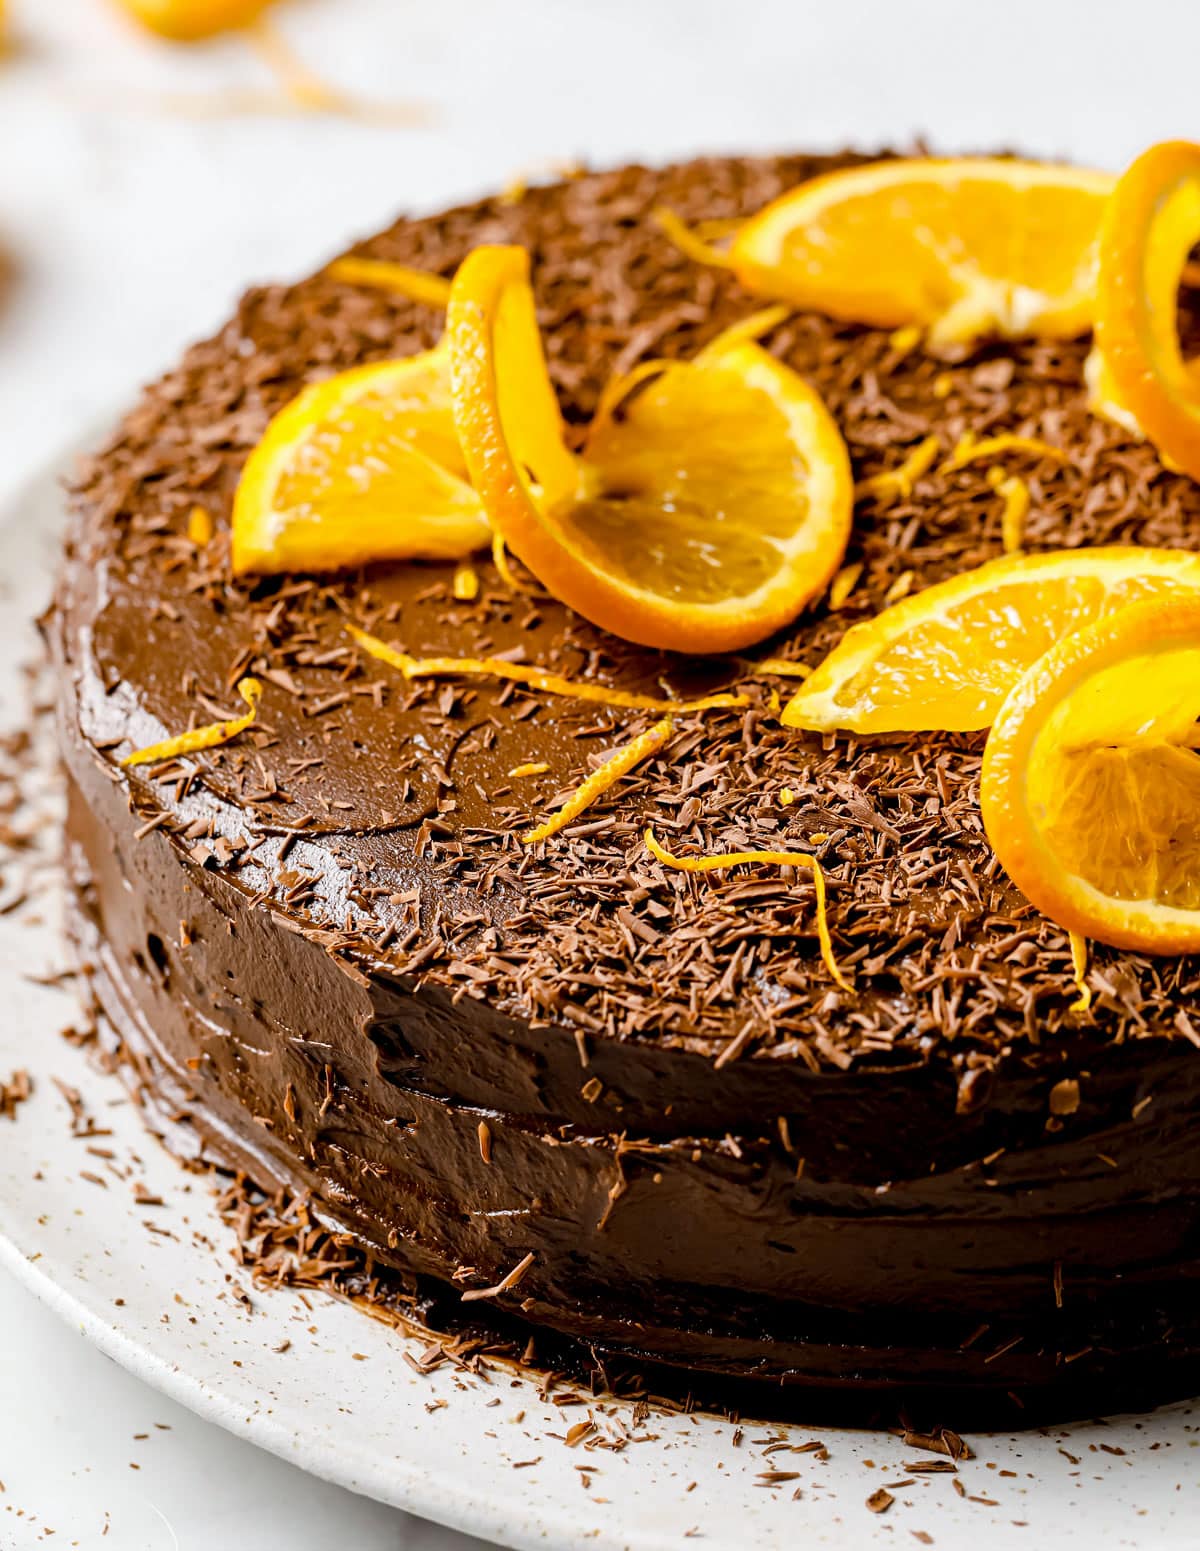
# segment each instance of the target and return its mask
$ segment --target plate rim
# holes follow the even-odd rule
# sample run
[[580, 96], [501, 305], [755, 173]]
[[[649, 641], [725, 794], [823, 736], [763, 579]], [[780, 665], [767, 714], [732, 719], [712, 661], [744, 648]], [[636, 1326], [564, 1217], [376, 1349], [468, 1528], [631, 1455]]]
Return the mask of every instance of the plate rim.
[[[611, 1481], [617, 1492], [612, 1516], [584, 1512], [590, 1497], [580, 1497], [574, 1510], [556, 1481], [515, 1478], [511, 1491], [498, 1493], [483, 1476], [476, 1486], [469, 1470], [454, 1473], [427, 1454], [397, 1454], [386, 1460], [378, 1450], [355, 1453], [339, 1437], [315, 1428], [309, 1441], [295, 1412], [282, 1422], [271, 1407], [246, 1405], [246, 1395], [226, 1391], [156, 1347], [137, 1326], [113, 1317], [92, 1279], [67, 1267], [51, 1272], [29, 1242], [28, 1220], [0, 1193], [0, 1268], [126, 1371], [210, 1422], [320, 1479], [443, 1526], [521, 1551], [535, 1546], [573, 1551], [583, 1542], [605, 1551], [661, 1551], [684, 1544], [685, 1509], [681, 1507], [678, 1531], [642, 1526], [640, 1494], [647, 1477]], [[34, 614], [32, 600], [52, 578], [65, 508], [61, 480], [79, 454], [103, 443], [106, 427], [95, 427], [90, 435], [71, 438], [64, 450], [0, 501], [0, 545], [11, 542], [14, 525], [27, 510], [54, 511], [53, 528], [39, 523], [32, 548], [37, 587], [0, 590], [0, 631], [30, 628]], [[765, 1518], [746, 1487], [732, 1471], [723, 1477], [741, 1513], [741, 1527], [762, 1548], [790, 1545], [799, 1532], [813, 1545], [835, 1545], [845, 1551], [894, 1543], [894, 1532], [912, 1528], [908, 1519], [856, 1524], [848, 1516], [830, 1520]], [[994, 1545], [999, 1519], [978, 1523], [981, 1551]], [[931, 1511], [926, 1521], [946, 1535], [960, 1533], [955, 1521]], [[858, 1501], [884, 1478], [882, 1471], [855, 1480]], [[848, 1438], [852, 1429], [807, 1426], [800, 1420], [796, 1430]], [[157, 1167], [178, 1169], [178, 1162], [156, 1136]], [[837, 1507], [850, 1509], [854, 1499], [841, 1480], [833, 1483]], [[1150, 1543], [1128, 1537], [1105, 1542], [1106, 1548]], [[139, 1116], [133, 1124], [138, 1138], [154, 1135]], [[1178, 1405], [1128, 1421], [1168, 1416]], [[78, 1056], [97, 1082], [110, 1080]], [[60, 935], [62, 923], [56, 919], [42, 930]], [[13, 1049], [21, 1049], [19, 1034], [7, 1036]], [[5, 1049], [5, 1028], [0, 1024], [0, 1051]], [[219, 1245], [207, 1250], [216, 1265]], [[998, 1443], [1010, 1435], [988, 1435]], [[690, 1436], [681, 1426], [678, 1440]], [[1155, 1545], [1177, 1544], [1156, 1538]], [[1189, 1415], [1200, 1416], [1200, 1403]]]

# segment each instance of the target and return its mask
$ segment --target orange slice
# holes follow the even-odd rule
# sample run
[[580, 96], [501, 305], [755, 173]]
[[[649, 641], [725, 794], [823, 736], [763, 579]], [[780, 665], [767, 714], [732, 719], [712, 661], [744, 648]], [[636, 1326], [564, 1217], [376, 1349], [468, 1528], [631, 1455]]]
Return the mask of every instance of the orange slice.
[[1111, 615], [1059, 643], [1028, 671], [1003, 704], [985, 747], [980, 798], [986, 830], [1001, 864], [1034, 905], [1071, 932], [1127, 949], [1157, 953], [1200, 951], [1200, 758], [1194, 750], [1200, 706], [1200, 598], [1142, 603]]
[[1200, 238], [1200, 146], [1189, 142], [1166, 142], [1148, 149], [1121, 177], [1105, 212], [1101, 234], [1096, 320], [1097, 360], [1093, 365], [1094, 397], [1101, 406], [1116, 404], [1172, 463], [1195, 478], [1200, 478], [1200, 376], [1183, 357], [1177, 322], [1178, 290], [1191, 251]]
[[191, 41], [212, 36], [220, 32], [247, 26], [258, 18], [273, 0], [119, 0], [120, 4], [141, 24], [159, 34], [176, 41]]
[[387, 559], [461, 559], [490, 543], [490, 530], [480, 501], [469, 481], [451, 414], [449, 353], [445, 344], [406, 359], [359, 367], [309, 387], [275, 416], [247, 463], [236, 494], [233, 516], [233, 567], [237, 573], [337, 569]]
[[838, 429], [815, 391], [736, 327], [686, 363], [661, 362], [653, 376], [639, 367], [627, 383], [640, 391], [597, 416], [581, 459], [568, 450], [538, 331], [526, 252], [517, 247], [482, 247], [467, 257], [454, 279], [446, 327], [453, 357], [455, 418], [468, 468], [496, 532], [552, 594], [604, 629], [645, 645], [701, 654], [732, 651], [761, 639], [789, 622], [835, 573], [849, 536], [853, 495], [849, 459]]
[[[1133, 438], [1140, 441], [1146, 440], [1146, 435], [1137, 417], [1124, 401], [1110, 368], [1098, 344], [1094, 344], [1084, 363], [1083, 376], [1088, 392], [1088, 405], [1093, 414], [1106, 418], [1123, 429]], [[1200, 403], [1200, 360], [1193, 358], [1185, 361], [1185, 368]], [[1160, 448], [1160, 458], [1165, 468], [1172, 472], [1181, 472], [1181, 466]]]
[[917, 324], [942, 342], [969, 340], [985, 334], [1063, 338], [1081, 334], [1092, 325], [1097, 237], [1105, 201], [1114, 183], [1109, 174], [1041, 163], [998, 159], [918, 160], [874, 163], [807, 181], [767, 206], [735, 235], [728, 258], [746, 288], [839, 318], [887, 328]]
[[1200, 594], [1200, 554], [1179, 550], [1114, 546], [1010, 556], [992, 561], [909, 596], [872, 619], [852, 627], [784, 709], [782, 722], [796, 728], [877, 733], [913, 730], [967, 730], [988, 728], [1012, 684], [1046, 651], [1062, 637], [1131, 602], [1154, 596]]
[[1088, 405], [1092, 413], [1107, 419], [1119, 426], [1135, 439], [1144, 440], [1144, 434], [1137, 418], [1123, 401], [1109, 366], [1098, 344], [1094, 343], [1084, 363], [1083, 376], [1088, 395]]

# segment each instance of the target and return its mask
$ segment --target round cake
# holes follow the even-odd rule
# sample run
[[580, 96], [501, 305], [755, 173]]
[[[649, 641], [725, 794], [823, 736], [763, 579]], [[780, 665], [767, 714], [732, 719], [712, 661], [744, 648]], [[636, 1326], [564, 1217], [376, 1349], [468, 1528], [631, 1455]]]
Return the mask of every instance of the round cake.
[[[307, 384], [348, 367], [433, 346], [444, 325], [439, 309], [322, 275], [249, 292], [226, 327], [145, 394], [74, 484], [72, 525], [48, 632], [58, 669], [60, 736], [69, 778], [68, 858], [82, 948], [99, 1003], [149, 1110], [175, 1147], [198, 1149], [267, 1189], [288, 1186], [376, 1261], [604, 1353], [722, 1378], [863, 1394], [952, 1390], [970, 1408], [1088, 1410], [1195, 1387], [1200, 1335], [1191, 1292], [1200, 1273], [1200, 1028], [1191, 1021], [1198, 964], [1096, 949], [1091, 1011], [1078, 1010], [1069, 941], [1010, 885], [984, 837], [977, 801], [982, 734], [822, 736], [782, 728], [764, 688], [736, 710], [679, 717], [670, 747], [538, 849], [518, 836], [652, 715], [483, 679], [407, 680], [358, 648], [350, 624], [413, 654], [514, 660], [619, 689], [681, 698], [746, 684], [743, 661], [672, 657], [618, 640], [481, 561], [479, 597], [458, 601], [449, 564], [390, 564], [338, 575], [232, 578], [227, 525], [240, 470], [273, 415]], [[551, 372], [571, 433], [580, 436], [606, 382], [646, 357], [685, 358], [757, 305], [730, 275], [678, 252], [652, 217], [664, 205], [689, 222], [742, 219], [797, 182], [854, 159], [792, 156], [625, 167], [399, 224], [355, 251], [448, 276], [478, 243], [527, 247]], [[858, 479], [891, 467], [930, 433], [950, 449], [965, 432], [1043, 434], [1072, 449], [1071, 462], [1030, 486], [1032, 548], [1122, 542], [1195, 547], [1200, 489], [1085, 405], [1082, 340], [907, 351], [891, 333], [798, 312], [780, 322], [764, 343], [819, 390], [846, 438]], [[765, 649], [812, 662], [886, 601], [1002, 553], [1000, 504], [982, 463], [924, 480], [892, 504], [859, 504], [847, 559], [863, 569], [840, 609], [821, 602]], [[824, 868], [834, 949], [854, 989], [839, 989], [822, 961], [811, 878], [762, 870], [693, 877], [661, 866], [642, 841], [647, 823], [676, 851], [809, 846]], [[122, 769], [122, 755], [229, 711], [245, 674], [264, 686], [257, 723], [233, 743], [150, 769]], [[188, 520], [198, 504], [216, 520], [213, 541], [199, 544]]]

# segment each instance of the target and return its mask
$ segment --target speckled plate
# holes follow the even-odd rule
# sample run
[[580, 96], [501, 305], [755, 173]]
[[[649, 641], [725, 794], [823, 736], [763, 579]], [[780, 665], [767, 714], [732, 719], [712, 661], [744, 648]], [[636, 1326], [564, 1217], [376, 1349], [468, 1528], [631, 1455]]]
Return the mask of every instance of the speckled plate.
[[[203, 1416], [316, 1474], [360, 1493], [513, 1547], [675, 1547], [697, 1538], [711, 1546], [860, 1548], [920, 1542], [982, 1551], [1085, 1537], [1092, 1551], [1121, 1547], [1195, 1547], [1200, 1494], [1200, 1406], [1180, 1405], [1150, 1415], [1024, 1435], [973, 1437], [977, 1457], [950, 1473], [920, 1474], [905, 1467], [920, 1456], [888, 1434], [747, 1425], [737, 1447], [729, 1423], [705, 1417], [654, 1416], [637, 1428], [621, 1407], [596, 1416], [597, 1432], [575, 1448], [563, 1436], [586, 1413], [545, 1403], [533, 1383], [496, 1371], [486, 1383], [445, 1367], [424, 1378], [402, 1359], [407, 1338], [330, 1299], [250, 1288], [230, 1255], [231, 1235], [216, 1213], [207, 1181], [184, 1172], [145, 1132], [122, 1088], [59, 1035], [75, 1014], [72, 990], [45, 983], [62, 963], [54, 853], [55, 792], [45, 782], [44, 856], [6, 861], [0, 896], [0, 1080], [19, 1067], [31, 1072], [35, 1090], [13, 1122], [0, 1119], [0, 1262], [124, 1367]], [[46, 595], [59, 526], [58, 471], [54, 469], [16, 501], [0, 525], [0, 716], [6, 729], [26, 718], [26, 685], [18, 666], [37, 654], [31, 616]], [[99, 1143], [72, 1135], [71, 1112], [54, 1078], [77, 1089], [96, 1126], [112, 1132]], [[819, 1437], [828, 1453], [764, 1451], [772, 1442], [797, 1445]], [[884, 1486], [894, 1499], [884, 1513], [871, 1513], [866, 1499]], [[135, 1204], [134, 1182], [162, 1204]]]

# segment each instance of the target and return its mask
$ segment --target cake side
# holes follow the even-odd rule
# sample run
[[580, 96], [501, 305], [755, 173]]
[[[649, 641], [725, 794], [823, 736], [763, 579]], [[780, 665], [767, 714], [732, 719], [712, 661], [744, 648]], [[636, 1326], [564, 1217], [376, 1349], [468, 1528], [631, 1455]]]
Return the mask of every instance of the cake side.
[[[185, 517], [198, 500], [223, 524], [239, 468], [272, 411], [314, 375], [433, 343], [438, 314], [322, 278], [249, 296], [232, 324], [148, 395], [79, 485], [72, 545], [50, 630], [61, 668], [61, 721], [71, 781], [71, 850], [104, 1007], [167, 1109], [186, 1110], [217, 1155], [268, 1181], [298, 1184], [378, 1257], [472, 1288], [496, 1285], [531, 1252], [529, 1270], [500, 1300], [535, 1323], [685, 1365], [827, 1384], [954, 1383], [991, 1389], [1077, 1386], [1154, 1367], [1176, 1313], [1172, 1285], [1194, 1273], [1199, 1166], [1187, 1147], [1200, 1067], [1176, 1023], [1196, 966], [1107, 953], [1093, 1018], [1072, 1016], [1068, 945], [998, 875], [973, 806], [979, 739], [919, 737], [833, 744], [780, 730], [763, 701], [732, 717], [695, 719], [669, 771], [633, 781], [618, 804], [531, 856], [515, 833], [637, 717], [483, 686], [406, 686], [357, 657], [343, 630], [348, 616], [421, 652], [504, 653], [631, 689], [691, 694], [735, 683], [738, 663], [684, 664], [605, 637], [548, 599], [514, 596], [486, 566], [480, 602], [456, 604], [445, 567], [379, 567], [353, 578], [230, 583], [220, 542], [197, 553]], [[647, 354], [684, 356], [754, 304], [727, 277], [690, 265], [655, 233], [650, 211], [665, 202], [688, 218], [741, 216], [822, 163], [798, 158], [622, 170], [396, 228], [368, 251], [448, 272], [474, 242], [507, 239], [530, 247], [553, 370], [569, 421], [582, 423], [609, 375]], [[1195, 489], [1083, 408], [1080, 344], [1027, 344], [945, 361], [900, 358], [888, 335], [800, 315], [774, 333], [770, 346], [821, 387], [865, 475], [927, 430], [1053, 429], [1080, 454], [1036, 495], [1036, 542], [1188, 544]], [[853, 552], [866, 569], [844, 616], [816, 610], [776, 646], [811, 658], [909, 572], [916, 587], [999, 552], [999, 517], [982, 469], [955, 474], [945, 499], [858, 513]], [[804, 882], [664, 876], [639, 845], [648, 818], [704, 850], [813, 837], [831, 886], [834, 935], [857, 988], [849, 998], [826, 978]], [[117, 773], [115, 753], [179, 727], [251, 668], [268, 686], [259, 731], [171, 783]], [[533, 761], [549, 773], [517, 788], [506, 773]]]

